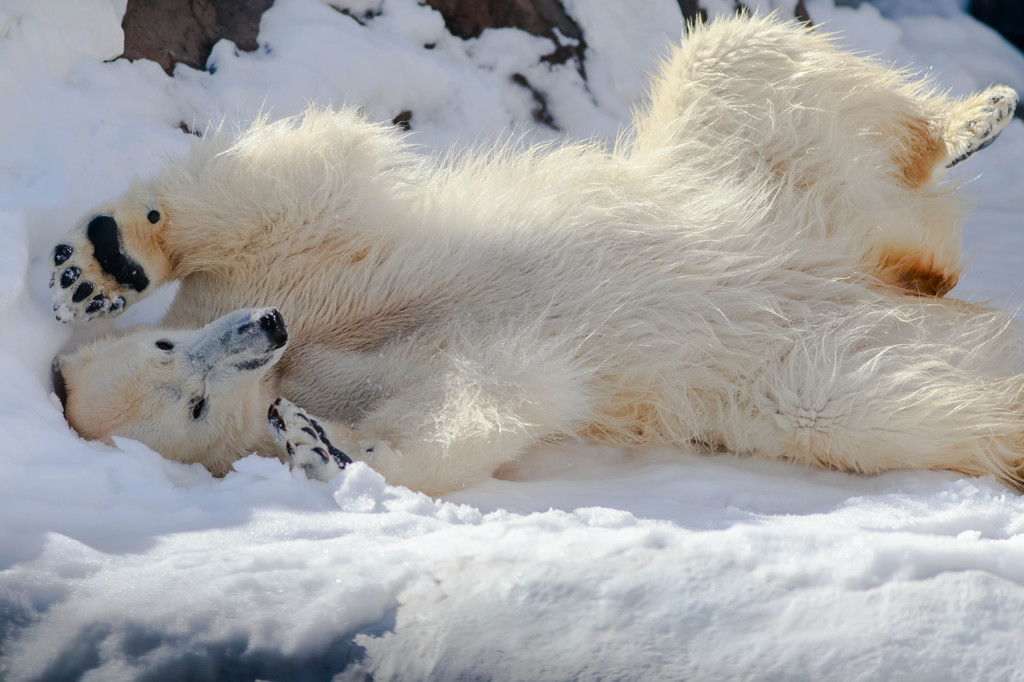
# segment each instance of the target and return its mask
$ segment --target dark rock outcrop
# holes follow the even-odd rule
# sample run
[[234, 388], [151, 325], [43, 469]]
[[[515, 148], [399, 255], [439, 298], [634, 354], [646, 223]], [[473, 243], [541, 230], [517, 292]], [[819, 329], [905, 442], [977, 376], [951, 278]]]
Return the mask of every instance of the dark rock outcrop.
[[426, 4], [440, 12], [444, 17], [446, 26], [453, 35], [463, 38], [477, 37], [485, 28], [518, 28], [534, 35], [555, 39], [554, 29], [569, 38], [579, 41], [583, 36], [578, 24], [565, 12], [559, 0], [424, 0]]
[[273, 0], [129, 0], [122, 24], [125, 40], [123, 57], [131, 60], [145, 58], [159, 63], [166, 73], [171, 74], [176, 63], [182, 63], [200, 70], [205, 69], [213, 45], [222, 38], [230, 39], [242, 50], [251, 51], [256, 49], [259, 24], [262, 14], [273, 4]]
[[[169, 75], [175, 64], [182, 63], [196, 69], [205, 69], [213, 45], [222, 38], [232, 40], [242, 51], [256, 50], [259, 23], [263, 13], [273, 4], [273, 0], [129, 0], [122, 24], [125, 36], [124, 59], [146, 58], [159, 63]], [[516, 28], [553, 41], [552, 52], [543, 58], [546, 63], [561, 64], [571, 61], [585, 79], [584, 53], [587, 48], [583, 31], [558, 0], [422, 0], [441, 13], [449, 32], [464, 39], [476, 37], [486, 28]], [[683, 17], [688, 21], [708, 18], [699, 0], [677, 0]], [[796, 0], [792, 14], [803, 21], [810, 21], [802, 0]], [[357, 17], [345, 9], [341, 1], [335, 8], [363, 24], [373, 19], [372, 15]], [[995, 5], [1001, 0], [975, 0], [975, 5]], [[737, 11], [743, 11], [744, 5], [737, 1]], [[1011, 5], [1017, 0], [1007, 0], [1001, 4]]]
[[[146, 58], [158, 63], [170, 75], [176, 63], [182, 63], [196, 69], [206, 69], [213, 45], [222, 38], [232, 40], [240, 50], [251, 51], [256, 50], [259, 25], [263, 13], [273, 4], [273, 0], [129, 0], [122, 24], [125, 36], [124, 59]], [[586, 81], [585, 57], [587, 46], [584, 33], [559, 0], [420, 0], [441, 13], [450, 34], [465, 39], [475, 38], [488, 28], [516, 28], [551, 41], [552, 51], [540, 59], [547, 64], [571, 64]], [[557, 130], [559, 126], [549, 111], [545, 93], [534, 87], [524, 75], [516, 73], [512, 78], [513, 82], [529, 91], [534, 101], [533, 117], [538, 124]], [[699, 0], [677, 0], [685, 21], [707, 20], [707, 15]], [[330, 5], [363, 26], [371, 22], [376, 17], [372, 12], [358, 15], [345, 8], [343, 0], [338, 0]], [[811, 22], [802, 0], [795, 0], [792, 15], [804, 21]], [[412, 126], [412, 112], [404, 111], [396, 116], [394, 123], [406, 129]], [[736, 11], [748, 11], [742, 0], [735, 0]]]

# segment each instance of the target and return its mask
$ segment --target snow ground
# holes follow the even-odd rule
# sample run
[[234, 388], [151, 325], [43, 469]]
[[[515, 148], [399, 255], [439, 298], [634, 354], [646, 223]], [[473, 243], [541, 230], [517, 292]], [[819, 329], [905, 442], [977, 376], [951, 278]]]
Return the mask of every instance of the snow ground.
[[[242, 54], [223, 41], [212, 55], [213, 74], [180, 67], [170, 79], [154, 63], [118, 61], [125, 0], [0, 0], [0, 236], [0, 591], [0, 678], [12, 680], [374, 679], [1024, 680], [1024, 498], [993, 482], [946, 473], [900, 472], [871, 479], [725, 456], [699, 458], [666, 451], [627, 453], [591, 445], [533, 453], [508, 480], [492, 480], [439, 501], [392, 486], [361, 465], [330, 484], [309, 481], [275, 461], [247, 457], [226, 479], [212, 480], [202, 469], [167, 462], [137, 443], [121, 442], [119, 449], [82, 441], [69, 431], [48, 385], [49, 361], [60, 347], [106, 328], [72, 332], [52, 319], [46, 285], [48, 251], [74, 219], [188, 146], [178, 122], [200, 128], [211, 120], [247, 121], [262, 109], [276, 116], [298, 112], [310, 101], [359, 104], [380, 120], [411, 109], [418, 141], [435, 150], [515, 132], [544, 139], [555, 133], [532, 122], [532, 95], [509, 81], [518, 72], [549, 97], [549, 111], [570, 136], [613, 136], [642, 87], [642, 72], [680, 28], [675, 0], [572, 0], [565, 3], [587, 34], [589, 87], [571, 66], [539, 66], [551, 43], [513, 30], [486, 31], [478, 40], [462, 41], [446, 34], [441, 16], [411, 0], [349, 0], [334, 4], [380, 13], [364, 27], [318, 0], [279, 0], [261, 23], [260, 51]], [[851, 47], [924, 71], [958, 93], [999, 81], [1024, 89], [1024, 57], [964, 14], [958, 2], [914, 3], [837, 8], [818, 0], [807, 8]], [[1024, 301], [1019, 273], [1024, 262], [1024, 124], [1015, 120], [998, 144], [961, 166], [975, 210], [965, 231], [972, 265], [954, 293], [1015, 308]], [[159, 319], [171, 290], [132, 308], [117, 325]]]

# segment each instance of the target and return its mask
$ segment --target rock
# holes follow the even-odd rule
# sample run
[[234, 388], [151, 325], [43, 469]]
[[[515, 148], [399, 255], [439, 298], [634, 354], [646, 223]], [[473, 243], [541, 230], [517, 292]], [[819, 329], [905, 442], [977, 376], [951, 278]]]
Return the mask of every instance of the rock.
[[[182, 63], [196, 69], [205, 70], [212, 46], [222, 38], [231, 39], [240, 50], [253, 51], [258, 47], [257, 39], [261, 15], [273, 4], [273, 0], [129, 0], [122, 24], [125, 36], [123, 57], [131, 60], [145, 58], [158, 63], [171, 75], [175, 64]], [[586, 49], [585, 37], [580, 27], [566, 11], [559, 0], [421, 0], [442, 14], [447, 28], [453, 35], [466, 39], [477, 37], [486, 28], [516, 28], [553, 41], [552, 52], [541, 59], [550, 64], [563, 64], [572, 61], [582, 77], [586, 79], [584, 60]], [[683, 17], [688, 21], [708, 18], [699, 0], [677, 0]], [[539, 101], [535, 116], [541, 124], [556, 127], [546, 114], [544, 102]], [[810, 23], [803, 0], [795, 0], [792, 15]], [[370, 22], [374, 16], [357, 17], [344, 7], [343, 0], [331, 6], [361, 23]], [[394, 122], [404, 127], [410, 126], [411, 115]], [[999, 0], [975, 0], [975, 4], [997, 4]], [[527, 84], [522, 85], [530, 89], [536, 99], [539, 93]], [[742, 2], [737, 2], [737, 11], [746, 9]], [[1006, 0], [1005, 4], [1012, 4], [1016, 0]]]
[[204, 70], [214, 43], [223, 38], [231, 39], [241, 50], [252, 51], [256, 49], [259, 24], [262, 13], [273, 4], [273, 0], [129, 0], [122, 24], [125, 36], [123, 57], [131, 60], [145, 58], [157, 62], [170, 76], [176, 63], [182, 63], [196, 69]]

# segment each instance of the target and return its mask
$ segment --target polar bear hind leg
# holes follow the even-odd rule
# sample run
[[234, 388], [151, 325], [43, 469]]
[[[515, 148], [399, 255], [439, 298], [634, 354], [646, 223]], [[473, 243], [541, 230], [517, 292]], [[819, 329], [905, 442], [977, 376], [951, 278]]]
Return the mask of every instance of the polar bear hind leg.
[[960, 228], [966, 211], [954, 182], [943, 182], [947, 169], [991, 143], [1011, 119], [1018, 95], [1002, 85], [960, 101], [951, 100], [908, 73], [838, 49], [834, 37], [817, 33], [801, 24], [756, 17], [696, 25], [669, 54], [653, 81], [649, 101], [635, 116], [635, 134], [626, 154], [694, 191], [722, 192], [742, 179], [746, 196], [760, 195], [769, 219], [762, 223], [781, 243], [806, 245], [808, 239], [828, 239], [832, 251], [848, 255], [852, 271], [870, 274], [906, 291], [927, 296], [943, 295], [955, 285], [961, 268]]
[[996, 86], [967, 99], [951, 109], [944, 130], [945, 156], [942, 166], [947, 169], [963, 161], [976, 152], [992, 144], [1005, 127], [1012, 119], [1018, 100], [1018, 94], [1012, 89], [1005, 86]]

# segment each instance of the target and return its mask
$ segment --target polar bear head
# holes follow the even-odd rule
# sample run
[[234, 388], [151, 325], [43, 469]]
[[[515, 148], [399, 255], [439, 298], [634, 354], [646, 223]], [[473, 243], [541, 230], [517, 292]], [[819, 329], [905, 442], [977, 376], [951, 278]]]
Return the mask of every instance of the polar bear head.
[[262, 439], [270, 437], [265, 427], [267, 410], [274, 398], [265, 381], [269, 369], [282, 357], [289, 334], [281, 314], [274, 308], [236, 310], [197, 330], [172, 330], [145, 328], [120, 336], [108, 336], [54, 360], [54, 388], [63, 402], [68, 423], [85, 438], [110, 442], [113, 435], [136, 439], [168, 458], [188, 463], [202, 461], [214, 474], [224, 475], [234, 460], [259, 448]]

